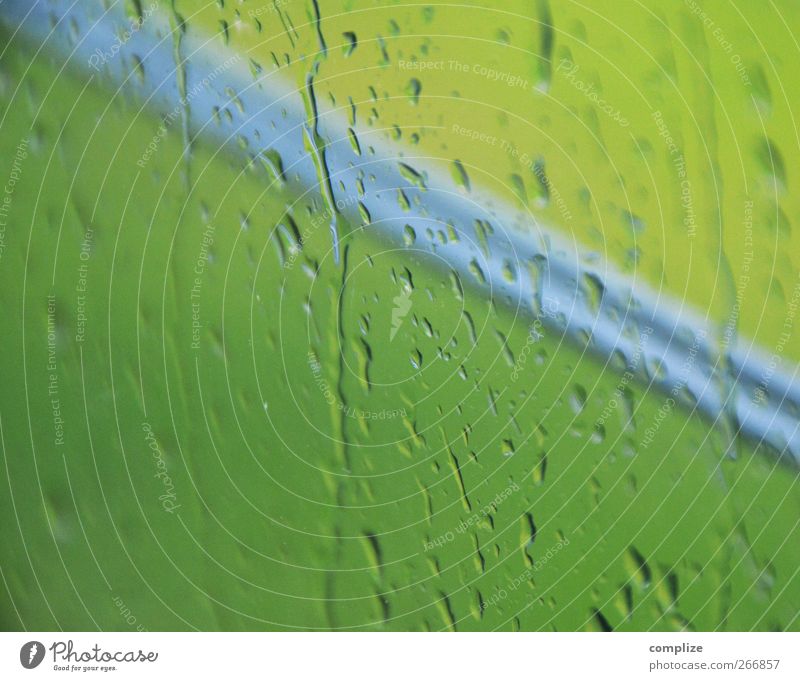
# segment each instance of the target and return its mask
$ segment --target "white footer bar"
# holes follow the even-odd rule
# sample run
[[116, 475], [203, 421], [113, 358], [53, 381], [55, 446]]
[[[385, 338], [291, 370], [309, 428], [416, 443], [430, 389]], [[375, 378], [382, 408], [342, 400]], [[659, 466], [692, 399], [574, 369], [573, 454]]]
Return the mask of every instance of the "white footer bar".
[[374, 634], [356, 633], [34, 633], [0, 633], [0, 679], [90, 676], [142, 679], [229, 678], [356, 680], [360, 679], [441, 678], [523, 678], [553, 673], [555, 678], [572, 678], [578, 674], [592, 674], [594, 678], [635, 679], [664, 677], [758, 679], [800, 679], [800, 633], [623, 633], [603, 634], [565, 633], [472, 633], [460, 635], [397, 633]]

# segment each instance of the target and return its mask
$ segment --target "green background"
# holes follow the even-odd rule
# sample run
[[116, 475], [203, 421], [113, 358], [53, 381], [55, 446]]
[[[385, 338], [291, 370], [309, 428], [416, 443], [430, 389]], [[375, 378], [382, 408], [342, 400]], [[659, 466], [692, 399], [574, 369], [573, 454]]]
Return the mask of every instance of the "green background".
[[[0, 355], [0, 515], [2, 519], [0, 623], [5, 630], [266, 629], [475, 630], [797, 630], [800, 604], [800, 497], [796, 467], [683, 409], [670, 414], [647, 449], [640, 445], [665, 397], [634, 380], [602, 427], [596, 425], [619, 385], [624, 366], [604, 365], [553, 332], [530, 342], [528, 320], [505, 310], [484, 285], [429, 266], [422, 243], [449, 238], [446, 229], [407, 235], [408, 249], [387, 248], [380, 237], [342, 225], [342, 260], [334, 264], [319, 192], [297, 197], [245, 149], [222, 147], [199, 135], [186, 153], [182, 123], [172, 124], [143, 170], [136, 163], [163, 121], [138, 98], [135, 79], [123, 89], [5, 27], [0, 32], [0, 186], [7, 181], [19, 141], [29, 140], [0, 259], [2, 351]], [[321, 58], [313, 4], [289, 1], [254, 18], [257, 2], [177, 2], [162, 8], [182, 30], [210, 36], [252, 61], [254, 75], [281, 69], [300, 86], [317, 61], [316, 98], [321, 110], [350, 109], [365, 154], [373, 133], [448, 169], [457, 158], [472, 183], [485, 184], [623, 270], [724, 322], [730, 311], [744, 250], [744, 201], [754, 201], [754, 266], [737, 329], [769, 350], [778, 342], [798, 268], [797, 195], [788, 191], [798, 156], [795, 74], [797, 7], [786, 1], [764, 10], [744, 1], [702, 3], [747, 67], [747, 85], [721, 45], [684, 2], [512, 2], [501, 10], [469, 5], [323, 3], [320, 27], [328, 52]], [[497, 146], [480, 145], [452, 133], [452, 123], [501, 137], [543, 161], [573, 219], [544, 197], [534, 174]], [[687, 241], [679, 184], [651, 115], [659, 108], [685, 153], [692, 180], [698, 234]], [[455, 59], [520, 75], [528, 89], [448, 70], [414, 75], [398, 64], [409, 59]], [[568, 58], [632, 124], [623, 129], [555, 71]], [[202, 267], [199, 347], [193, 347], [191, 291], [208, 229], [215, 237]], [[168, 513], [159, 497], [167, 491], [142, 424], [150, 424], [179, 509]], [[391, 341], [393, 299], [409, 290], [410, 310]], [[77, 341], [80, 265], [86, 264], [85, 336]], [[55, 372], [64, 444], [57, 444], [50, 383]], [[250, 114], [232, 104], [221, 112], [221, 126]], [[48, 367], [48, 323], [54, 326], [56, 371]], [[791, 341], [782, 370], [800, 358], [800, 344]], [[517, 381], [511, 374], [524, 348], [527, 359]], [[88, 229], [92, 245], [80, 258]]]

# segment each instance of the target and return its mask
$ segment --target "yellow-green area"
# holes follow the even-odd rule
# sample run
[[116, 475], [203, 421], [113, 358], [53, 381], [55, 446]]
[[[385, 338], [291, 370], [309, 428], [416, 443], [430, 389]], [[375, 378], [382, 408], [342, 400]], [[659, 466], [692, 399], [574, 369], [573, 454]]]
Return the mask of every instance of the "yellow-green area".
[[690, 304], [726, 329], [734, 328], [772, 354], [777, 345], [787, 360], [800, 361], [800, 346], [782, 347], [780, 337], [798, 287], [798, 242], [791, 225], [800, 200], [790, 192], [791, 158], [796, 158], [800, 138], [793, 114], [798, 104], [797, 89], [791, 87], [798, 44], [790, 28], [800, 20], [796, 3], [778, 2], [767, 11], [749, 2], [678, 0], [672, 3], [652, 2], [514, 0], [490, 9], [480, 2], [444, 3], [404, 2], [369, 5], [348, 0], [325, 3], [318, 15], [312, 2], [229, 2], [208, 4], [175, 0], [176, 14], [188, 25], [245, 54], [266, 71], [281, 70], [300, 88], [317, 62], [316, 92], [321, 114], [350, 118], [364, 148], [373, 140], [392, 140], [422, 167], [442, 166], [460, 174], [456, 161], [471, 180], [530, 211], [532, 232], [538, 223], [562, 233], [675, 300]]

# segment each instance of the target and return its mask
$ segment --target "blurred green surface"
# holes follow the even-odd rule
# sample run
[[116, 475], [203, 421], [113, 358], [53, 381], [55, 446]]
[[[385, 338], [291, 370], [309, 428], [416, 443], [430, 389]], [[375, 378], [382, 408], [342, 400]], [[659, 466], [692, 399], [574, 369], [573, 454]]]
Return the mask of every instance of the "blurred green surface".
[[[162, 122], [140, 106], [134, 87], [121, 91], [20, 38], [3, 27], [0, 66], [0, 185], [8, 179], [19, 142], [28, 140], [0, 260], [3, 351], [0, 355], [2, 628], [9, 630], [245, 629], [506, 630], [763, 630], [799, 628], [800, 493], [796, 469], [684, 410], [663, 419], [653, 444], [641, 446], [665, 397], [632, 381], [602, 426], [596, 424], [616, 394], [625, 366], [605, 367], [550, 332], [532, 339], [528, 320], [508, 313], [482, 289], [429, 266], [414, 250], [386, 249], [379, 238], [343, 226], [342, 261], [335, 265], [319, 196], [293, 197], [265, 168], [199, 137], [185, 156], [181, 124], [171, 126], [143, 170], [135, 164]], [[358, 133], [372, 128], [448, 168], [457, 158], [472, 182], [488, 185], [618, 266], [726, 322], [744, 257], [744, 201], [753, 201], [754, 273], [737, 323], [739, 331], [771, 349], [778, 340], [797, 273], [798, 194], [788, 191], [799, 147], [794, 120], [797, 5], [783, 1], [766, 12], [745, 1], [702, 3], [747, 65], [748, 86], [714, 36], [684, 3], [551, 2], [511, 2], [503, 11], [464, 6], [324, 4], [320, 28], [328, 46], [314, 85], [320, 108], [353, 107]], [[173, 10], [189, 31], [206, 32], [268, 70], [282, 66], [301, 85], [319, 44], [312, 5], [288, 1], [266, 15], [249, 16], [255, 2], [177, 2]], [[499, 137], [543, 162], [571, 215], [541, 197], [535, 174], [498, 145], [475, 143], [453, 132], [453, 123]], [[679, 179], [650, 113], [661, 109], [689, 164], [698, 233], [687, 239]], [[520, 75], [527, 88], [450, 70], [414, 75], [399, 60], [457, 60]], [[606, 116], [555, 70], [568, 58], [631, 123], [627, 128]], [[787, 360], [800, 360], [798, 343], [786, 346]]]

